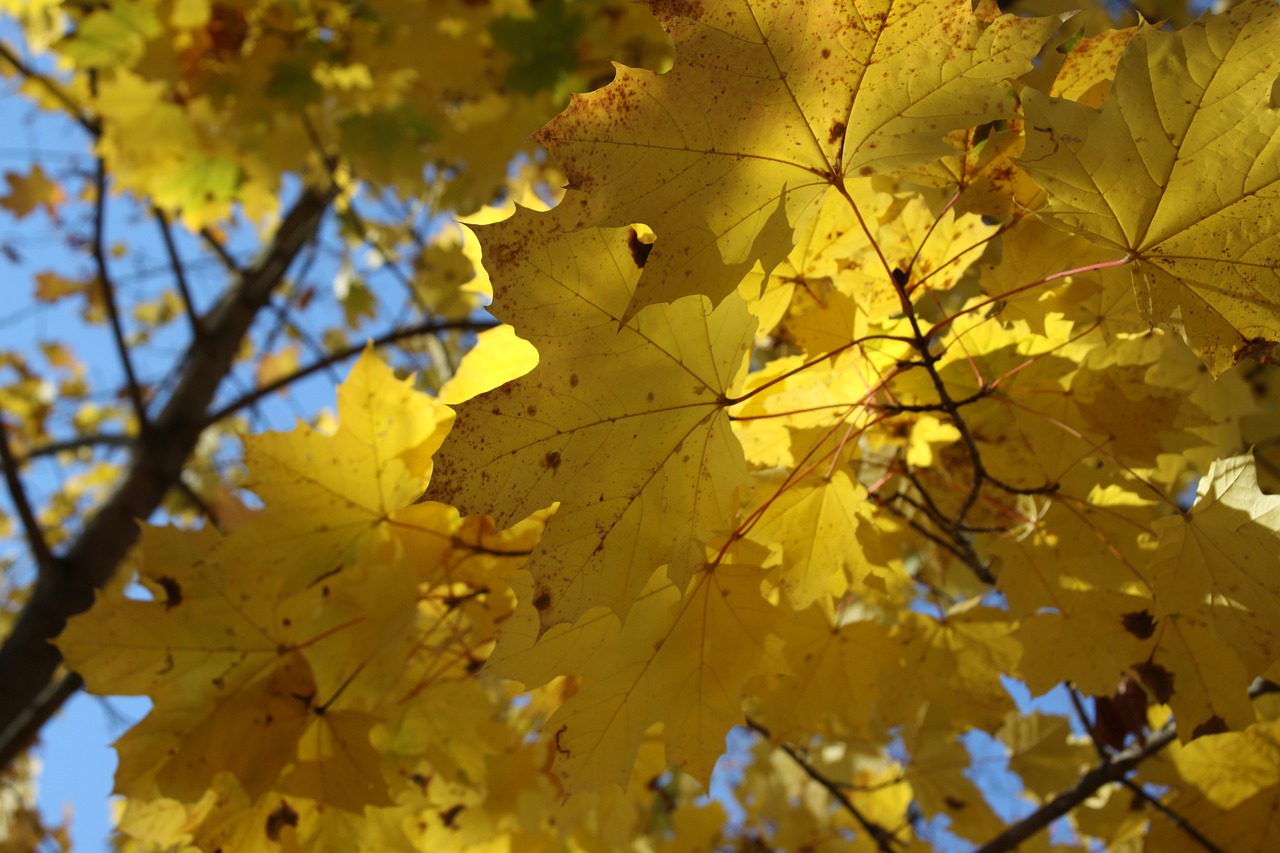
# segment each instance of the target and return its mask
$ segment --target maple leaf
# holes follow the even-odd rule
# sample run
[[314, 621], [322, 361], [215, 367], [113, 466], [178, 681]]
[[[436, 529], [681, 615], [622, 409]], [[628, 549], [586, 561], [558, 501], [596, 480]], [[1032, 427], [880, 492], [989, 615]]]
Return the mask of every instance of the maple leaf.
[[1043, 715], [1037, 712], [1025, 717], [1015, 713], [1010, 715], [1006, 724], [999, 732], [999, 737], [1010, 750], [1010, 770], [1017, 773], [1033, 794], [1040, 800], [1048, 799], [1052, 794], [1067, 788], [1077, 780], [1081, 768], [1088, 765], [1094, 755], [1093, 749], [1073, 735], [1070, 722], [1067, 718]]
[[[774, 736], [788, 740], [797, 740], [812, 733], [820, 733], [841, 739], [871, 739], [883, 730], [886, 719], [876, 711], [884, 672], [899, 665], [900, 643], [882, 628], [871, 622], [854, 622], [834, 627], [826, 619], [801, 616], [788, 632], [784, 652], [788, 668], [752, 690], [748, 705], [753, 719], [765, 721]], [[849, 702], [851, 696], [861, 696], [865, 701]]]
[[[485, 655], [497, 623], [510, 614], [510, 599], [503, 592], [508, 563], [520, 563], [541, 531], [541, 520], [498, 534], [485, 519], [461, 519], [455, 510], [433, 503], [409, 505], [426, 484], [432, 454], [452, 420], [448, 410], [415, 391], [367, 352], [339, 391], [338, 433], [325, 437], [301, 425], [295, 432], [251, 438], [254, 489], [267, 506], [227, 533], [148, 528], [139, 552], [139, 576], [153, 598], [139, 601], [113, 592], [71, 623], [58, 641], [66, 656], [87, 670], [95, 690], [151, 696], [153, 712], [120, 741], [119, 790], [139, 796], [165, 796], [192, 804], [228, 773], [243, 796], [260, 805], [281, 792], [349, 812], [391, 804], [384, 767], [393, 755], [404, 761], [427, 755], [439, 767], [483, 760], [424, 736], [423, 717], [439, 704], [467, 707], [448, 685], [471, 677], [470, 660]], [[374, 748], [373, 737], [381, 730], [394, 740], [390, 750]], [[480, 592], [454, 600], [458, 583]]]
[[661, 722], [668, 760], [703, 783], [707, 782], [728, 730], [742, 720], [742, 688], [750, 678], [783, 670], [777, 635], [789, 632], [790, 611], [769, 604], [760, 594], [761, 570], [751, 566], [721, 565], [699, 571], [684, 592], [660, 574], [637, 600], [621, 630], [596, 648], [582, 666], [583, 687], [546, 721], [548, 730], [555, 733], [556, 767], [570, 790], [590, 790], [626, 779], [646, 730]]
[[66, 196], [62, 186], [48, 177], [41, 166], [37, 164], [25, 175], [14, 172], [6, 172], [5, 177], [10, 189], [0, 200], [0, 206], [11, 211], [17, 218], [22, 219], [29, 215], [38, 207], [43, 207], [51, 219], [57, 220], [57, 207], [65, 200]]
[[665, 75], [620, 66], [613, 84], [597, 92], [573, 98], [570, 107], [536, 136], [557, 158], [573, 188], [590, 194], [589, 224], [619, 226], [643, 221], [659, 238], [634, 296], [621, 317], [624, 322], [645, 306], [699, 292], [719, 303], [758, 260], [767, 273], [792, 251], [793, 230], [814, 214], [828, 194], [845, 195], [844, 180], [915, 166], [952, 152], [944, 135], [1010, 114], [1002, 81], [1023, 72], [1058, 21], [999, 15], [993, 3], [975, 9], [963, 0], [882, 0], [867, 6], [844, 2], [683, 4], [654, 1], [648, 5], [676, 43], [676, 62]]
[[493, 312], [538, 348], [539, 364], [531, 373], [463, 405], [451, 436], [436, 461], [437, 474], [426, 497], [492, 515], [501, 526], [559, 501], [555, 519], [528, 567], [538, 581], [535, 597], [544, 627], [574, 618], [593, 605], [605, 605], [624, 615], [657, 566], [668, 564], [673, 583], [684, 584], [701, 556], [701, 542], [731, 524], [735, 489], [746, 485], [745, 464], [727, 417], [728, 389], [751, 342], [754, 324], [741, 300], [729, 300], [710, 313], [700, 297], [685, 299], [618, 329], [646, 255], [634, 229], [582, 229], [581, 196], [572, 195], [549, 214], [520, 211], [511, 220], [479, 231], [494, 283]]
[[1178, 700], [1184, 684], [1204, 684], [1205, 698], [1185, 710], [1188, 717], [1179, 731], [1183, 738], [1247, 724], [1252, 718], [1243, 697], [1250, 680], [1273, 664], [1280, 651], [1277, 627], [1280, 623], [1280, 552], [1276, 548], [1280, 532], [1280, 497], [1263, 494], [1258, 487], [1254, 458], [1247, 455], [1216, 461], [1202, 481], [1197, 502], [1187, 514], [1158, 520], [1159, 546], [1151, 561], [1157, 618], [1163, 627], [1189, 637], [1170, 646], [1173, 661], [1163, 664], [1173, 676], [1169, 700], [1182, 718]]
[[1250, 0], [1221, 15], [1207, 17], [1176, 33], [1145, 24], [1130, 38], [1100, 110], [1026, 89], [1021, 98], [1029, 129], [1026, 148], [1019, 162], [1049, 194], [1048, 221], [1082, 234], [1130, 259], [1133, 285], [1143, 314], [1152, 321], [1178, 327], [1216, 375], [1223, 372], [1261, 342], [1274, 340], [1280, 317], [1280, 239], [1274, 226], [1280, 194], [1280, 118], [1274, 87], [1278, 60], [1260, 47], [1280, 39], [1280, 10], [1265, 0]]
[[753, 527], [747, 536], [763, 544], [777, 543], [782, 548], [783, 564], [776, 574], [778, 585], [792, 607], [800, 611], [816, 601], [827, 604], [842, 597], [850, 586], [859, 586], [869, 567], [858, 543], [856, 532], [859, 525], [872, 523], [865, 490], [856, 484], [841, 470], [824, 481], [802, 481], [771, 496], [758, 524]]
[[[1176, 812], [1221, 850], [1265, 850], [1280, 840], [1280, 781], [1276, 769], [1280, 764], [1280, 723], [1273, 720], [1251, 726], [1245, 731], [1198, 739], [1193, 743], [1174, 748], [1170, 757], [1176, 773], [1161, 780], [1182, 789], [1167, 802]], [[1175, 849], [1186, 842], [1176, 827], [1153, 826], [1147, 842], [1152, 846], [1160, 845], [1165, 849]]]

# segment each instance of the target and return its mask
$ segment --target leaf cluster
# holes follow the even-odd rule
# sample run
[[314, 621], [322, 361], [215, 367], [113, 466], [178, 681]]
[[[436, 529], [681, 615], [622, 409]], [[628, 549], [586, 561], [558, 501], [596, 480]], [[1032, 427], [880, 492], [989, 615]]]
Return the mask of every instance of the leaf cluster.
[[[609, 85], [579, 96], [534, 135], [568, 183], [552, 210], [532, 201], [457, 236], [484, 267], [469, 291], [491, 293], [495, 320], [435, 399], [417, 393], [367, 353], [340, 389], [336, 426], [247, 438], [245, 483], [263, 508], [232, 505], [219, 529], [149, 528], [130, 558], [142, 597], [120, 575], [57, 641], [93, 691], [150, 695], [156, 707], [121, 743], [122, 830], [137, 849], [905, 849], [958, 836], [988, 851], [1013, 849], [1065, 815], [1070, 846], [1262, 850], [1279, 830], [1276, 681], [1280, 681], [1280, 499], [1269, 492], [1280, 296], [1275, 223], [1280, 185], [1280, 10], [1255, 0], [1174, 28], [978, 2], [648, 3], [645, 7], [675, 46], [671, 67], [619, 64]], [[313, 84], [333, 89], [328, 118], [303, 121], [335, 193], [354, 175], [405, 188], [402, 155], [376, 146], [469, 144], [466, 103], [439, 122], [440, 95], [370, 103], [327, 51], [387, 38], [369, 76], [395, 90], [398, 35], [390, 13], [342, 4], [346, 19], [316, 17], [320, 57], [291, 96], [309, 117]], [[516, 110], [592, 30], [576, 4], [544, 3], [533, 22], [499, 21], [484, 32], [500, 46], [548, 26], [564, 37], [467, 78]], [[86, 66], [163, 79], [147, 51], [94, 52], [84, 33], [109, 23], [95, 10], [68, 39], [69, 56]], [[972, 780], [979, 743], [997, 744], [1023, 809]], [[10, 184], [17, 213], [60, 203], [35, 174]], [[417, 31], [445, 43], [475, 26], [423, 6]], [[260, 4], [263, 45], [302, 20]], [[732, 792], [707, 800], [716, 766], [737, 757]], [[446, 168], [432, 185], [463, 210], [468, 198]], [[444, 53], [440, 79], [493, 56]], [[214, 75], [194, 97], [252, 111], [252, 99], [218, 99]], [[1043, 712], [1014, 699], [1020, 689], [1051, 697]], [[259, 73], [246, 36], [236, 74]], [[348, 203], [350, 230], [368, 241], [369, 225]]]

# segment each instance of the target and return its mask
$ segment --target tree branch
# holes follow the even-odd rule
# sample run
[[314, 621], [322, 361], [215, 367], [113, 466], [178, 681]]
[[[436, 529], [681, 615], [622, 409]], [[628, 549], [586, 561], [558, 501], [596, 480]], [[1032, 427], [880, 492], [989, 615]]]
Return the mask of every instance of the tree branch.
[[999, 853], [1016, 850], [1020, 844], [1038, 833], [1055, 820], [1065, 815], [1090, 797], [1106, 784], [1119, 781], [1148, 758], [1160, 752], [1176, 739], [1176, 728], [1170, 724], [1148, 738], [1145, 744], [1137, 744], [1112, 756], [1110, 762], [1104, 762], [1086, 773], [1073, 785], [1043, 805], [1030, 815], [1014, 824], [1005, 831], [977, 849], [974, 853]]
[[[880, 853], [893, 853], [895, 846], [903, 846], [903, 842], [891, 832], [865, 816], [852, 802], [841, 785], [832, 780], [812, 766], [795, 748], [784, 742], [777, 745], [815, 782], [827, 791], [855, 820], [871, 837]], [[768, 729], [748, 718], [745, 725], [771, 742], [773, 738]]]
[[[1176, 739], [1176, 720], [1172, 720], [1148, 738], [1145, 743], [1137, 743], [1127, 749], [1113, 754], [1083, 776], [1075, 784], [983, 846], [976, 849], [973, 853], [1001, 853], [1014, 850], [1022, 843], [1089, 798], [1104, 785], [1114, 782], [1123, 783], [1127, 775], [1147, 759], [1163, 750]], [[1271, 691], [1275, 685], [1262, 679], [1257, 679], [1247, 693], [1252, 700]], [[1192, 835], [1210, 850], [1218, 849], [1207, 839], [1201, 840], [1199, 832]]]
[[148, 519], [179, 478], [184, 465], [208, 422], [206, 412], [253, 322], [303, 246], [312, 238], [332, 199], [332, 191], [305, 189], [279, 226], [271, 243], [206, 317], [204, 338], [189, 345], [174, 391], [146, 434], [139, 437], [133, 458], [115, 491], [94, 515], [54, 571], [42, 574], [17, 622], [0, 651], [0, 767], [6, 766], [26, 747], [35, 731], [20, 724], [23, 719], [47, 718], [70, 693], [48, 690], [62, 659], [50, 641], [62, 631], [67, 619], [91, 606], [96, 590], [107, 582], [138, 537], [138, 521]]
[[61, 441], [50, 442], [36, 447], [28, 451], [24, 457], [24, 462], [68, 451], [72, 451], [87, 447], [104, 446], [131, 448], [137, 443], [137, 437], [123, 434], [99, 434], [97, 435], [81, 436]]
[[138, 424], [139, 432], [145, 435], [149, 428], [149, 419], [141, 388], [133, 366], [130, 348], [125, 338], [114, 287], [109, 272], [105, 244], [105, 217], [107, 186], [105, 161], [100, 157], [96, 160], [94, 216], [92, 251], [98, 275], [98, 283], [102, 290], [114, 342], [126, 379], [126, 385]]
[[101, 133], [101, 127], [99, 121], [87, 113], [64, 88], [51, 78], [37, 71], [23, 61], [9, 45], [0, 42], [0, 58], [12, 65], [22, 76], [42, 87], [57, 100], [63, 104], [76, 122], [96, 139]]
[[252, 405], [268, 395], [304, 378], [340, 362], [359, 355], [367, 346], [381, 347], [407, 338], [439, 333], [445, 331], [483, 331], [497, 326], [497, 322], [473, 321], [430, 321], [415, 326], [400, 328], [373, 339], [364, 344], [354, 345], [336, 351], [288, 375], [261, 386], [222, 407], [207, 418], [207, 423], [211, 424]]
[[33, 556], [41, 575], [54, 572], [57, 566], [57, 560], [51, 551], [28, 498], [19, 471], [18, 462], [13, 453], [9, 441], [6, 423], [0, 418], [0, 461], [3, 467], [3, 473], [12, 502], [21, 522]]
[[[1123, 777], [1117, 781], [1136, 796], [1162, 814], [1209, 853], [1223, 853], [1219, 848], [1179, 814], [1152, 795], [1140, 784], [1126, 777]], [[1067, 690], [1077, 718], [1088, 734], [1096, 753], [1103, 762], [1109, 760], [1109, 751], [1099, 738], [1084, 706], [1082, 698], [1074, 686], [1067, 684]]]
[[181, 296], [193, 339], [199, 339], [203, 333], [203, 326], [195, 308], [186, 277], [186, 271], [174, 241], [167, 215], [157, 207], [153, 207], [153, 215], [156, 217], [176, 284]]

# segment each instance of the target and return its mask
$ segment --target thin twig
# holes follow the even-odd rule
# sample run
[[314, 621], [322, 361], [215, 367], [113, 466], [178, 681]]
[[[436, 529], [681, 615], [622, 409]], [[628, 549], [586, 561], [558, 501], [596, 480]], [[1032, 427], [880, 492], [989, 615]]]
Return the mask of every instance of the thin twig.
[[239, 275], [243, 274], [244, 270], [221, 241], [207, 226], [199, 231], [200, 236], [217, 256], [227, 270], [232, 273]]
[[203, 333], [202, 323], [195, 308], [187, 280], [185, 267], [177, 250], [167, 215], [157, 207], [153, 207], [153, 213], [157, 220], [177, 287], [180, 293], [193, 337], [198, 339]]
[[[895, 846], [903, 847], [903, 842], [890, 831], [865, 816], [848, 797], [843, 786], [828, 777], [812, 766], [798, 750], [786, 743], [777, 743], [778, 747], [786, 754], [814, 781], [826, 790], [854, 819], [872, 838], [881, 853], [894, 853]], [[749, 718], [746, 721], [746, 726], [768, 740], [773, 741], [773, 737], [767, 728]]]
[[65, 89], [50, 77], [37, 71], [20, 58], [15, 50], [0, 41], [0, 58], [12, 65], [22, 76], [42, 87], [57, 100], [63, 104], [76, 122], [96, 139], [101, 133], [101, 123], [86, 112]]
[[411, 327], [402, 328], [371, 339], [366, 344], [352, 345], [332, 353], [288, 375], [261, 386], [224, 406], [209, 416], [206, 422], [211, 424], [253, 404], [274, 392], [340, 362], [357, 356], [369, 346], [380, 347], [407, 338], [440, 333], [446, 331], [481, 331], [495, 327], [497, 322], [475, 321], [430, 321]]
[[123, 434], [100, 434], [96, 435], [82, 436], [71, 439], [46, 443], [30, 450], [24, 455], [24, 462], [64, 452], [77, 450], [85, 447], [106, 446], [125, 448], [131, 448], [137, 443], [137, 437]]
[[220, 519], [217, 514], [208, 504], [183, 478], [179, 477], [175, 487], [181, 492], [185, 499], [193, 505], [215, 529], [222, 531], [223, 529]]
[[50, 548], [33, 510], [21, 479], [17, 460], [14, 455], [9, 441], [7, 425], [0, 418], [0, 460], [11, 500], [22, 524], [27, 539], [37, 566], [42, 575], [51, 573], [57, 569], [58, 562]]
[[977, 849], [974, 853], [1003, 853], [1015, 850], [1023, 843], [1094, 795], [1103, 786], [1121, 779], [1147, 759], [1161, 751], [1176, 739], [1176, 729], [1170, 724], [1148, 738], [1145, 744], [1137, 744], [1112, 756], [1110, 761], [1102, 763], [1086, 773], [1073, 785], [1009, 828]]
[[107, 184], [105, 160], [98, 157], [95, 178], [96, 194], [92, 246], [92, 251], [97, 269], [98, 284], [102, 291], [114, 342], [125, 375], [127, 391], [138, 423], [140, 433], [145, 435], [149, 427], [149, 419], [141, 388], [133, 366], [131, 351], [125, 336], [114, 287], [109, 273], [105, 242], [105, 219]]

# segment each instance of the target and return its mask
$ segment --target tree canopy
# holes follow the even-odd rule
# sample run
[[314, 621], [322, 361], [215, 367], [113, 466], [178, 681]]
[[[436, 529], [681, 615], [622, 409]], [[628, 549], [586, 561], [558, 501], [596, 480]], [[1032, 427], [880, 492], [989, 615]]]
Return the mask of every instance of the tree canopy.
[[[120, 851], [593, 850], [707, 851], [983, 849], [1263, 850], [1280, 843], [1280, 388], [1280, 6], [1245, 0], [1199, 18], [1169, 1], [1121, 11], [1052, 0], [716, 0], [1, 0], [0, 67], [35, 130], [1, 188], [14, 326], [47, 317], [0, 347], [0, 460], [3, 464], [0, 761], [15, 792], [33, 773], [25, 755], [44, 724], [75, 691], [148, 697], [152, 711], [117, 742]], [[15, 795], [0, 816], [0, 843], [26, 849], [66, 843]], [[981, 766], [995, 754], [1011, 791], [997, 795]]]

